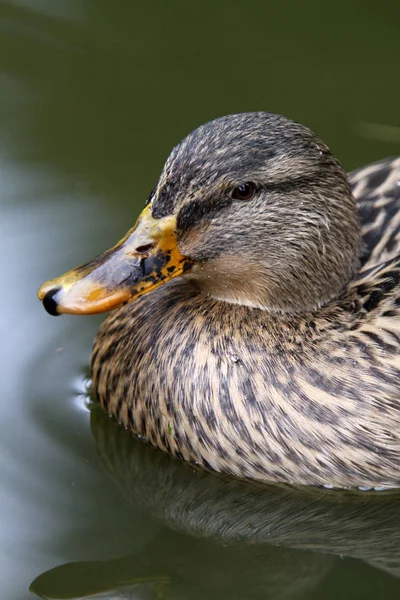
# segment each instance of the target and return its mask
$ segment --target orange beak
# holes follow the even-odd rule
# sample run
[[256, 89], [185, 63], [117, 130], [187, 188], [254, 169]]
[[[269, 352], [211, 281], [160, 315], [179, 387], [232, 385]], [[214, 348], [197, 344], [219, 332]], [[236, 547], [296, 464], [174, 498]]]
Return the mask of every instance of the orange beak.
[[57, 278], [43, 284], [37, 294], [47, 311], [54, 316], [64, 313], [81, 314], [94, 314], [108, 311], [149, 292], [170, 280], [189, 270], [191, 266], [191, 260], [182, 256], [177, 246], [177, 241], [175, 232], [176, 220], [173, 215], [158, 220], [153, 218], [150, 205], [143, 210], [135, 226], [116, 246], [89, 262]]

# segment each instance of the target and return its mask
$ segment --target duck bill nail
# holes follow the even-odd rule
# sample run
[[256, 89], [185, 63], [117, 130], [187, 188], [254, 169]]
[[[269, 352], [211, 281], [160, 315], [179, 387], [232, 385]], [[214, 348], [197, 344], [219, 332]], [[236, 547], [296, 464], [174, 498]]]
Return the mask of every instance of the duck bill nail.
[[89, 262], [65, 274], [42, 285], [38, 292], [38, 296], [47, 311], [54, 316], [65, 313], [76, 314], [95, 314], [108, 311], [149, 292], [190, 269], [191, 261], [183, 256], [178, 249], [175, 231], [176, 223], [175, 217], [167, 217], [160, 219], [154, 219], [149, 205], [141, 214], [135, 226], [116, 246]]

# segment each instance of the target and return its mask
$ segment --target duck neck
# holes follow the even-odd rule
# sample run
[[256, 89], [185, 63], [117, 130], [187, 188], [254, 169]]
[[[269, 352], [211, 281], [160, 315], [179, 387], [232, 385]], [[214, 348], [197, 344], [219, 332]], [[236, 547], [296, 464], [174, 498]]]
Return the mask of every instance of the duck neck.
[[218, 275], [215, 271], [215, 266], [202, 265], [200, 269], [195, 269], [190, 275], [186, 275], [185, 279], [191, 281], [199, 291], [222, 303], [258, 309], [275, 316], [295, 316], [316, 311], [341, 297], [359, 269], [360, 262], [357, 256], [339, 274], [337, 263], [336, 270], [328, 267], [312, 270], [302, 270], [295, 265], [290, 269], [288, 265], [285, 270], [285, 277], [278, 278], [274, 276], [268, 268], [261, 268], [255, 264], [249, 272], [254, 276], [246, 278], [239, 269], [235, 275], [218, 270]]

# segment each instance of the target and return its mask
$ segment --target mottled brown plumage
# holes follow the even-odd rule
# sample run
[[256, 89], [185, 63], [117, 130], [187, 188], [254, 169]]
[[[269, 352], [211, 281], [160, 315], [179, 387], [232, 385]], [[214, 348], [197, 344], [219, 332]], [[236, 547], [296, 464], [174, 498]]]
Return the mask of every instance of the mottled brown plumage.
[[[193, 268], [184, 276], [122, 307], [106, 319], [95, 341], [92, 362], [94, 390], [102, 406], [122, 424], [167, 453], [218, 471], [260, 480], [343, 487], [387, 487], [400, 486], [400, 159], [390, 159], [359, 170], [347, 177], [326, 146], [308, 129], [276, 115], [252, 113], [225, 117], [200, 127], [172, 151], [149, 203], [154, 218], [176, 215], [176, 234], [180, 252], [193, 262]], [[253, 182], [257, 193], [247, 201], [232, 199], [232, 189], [245, 182]]]

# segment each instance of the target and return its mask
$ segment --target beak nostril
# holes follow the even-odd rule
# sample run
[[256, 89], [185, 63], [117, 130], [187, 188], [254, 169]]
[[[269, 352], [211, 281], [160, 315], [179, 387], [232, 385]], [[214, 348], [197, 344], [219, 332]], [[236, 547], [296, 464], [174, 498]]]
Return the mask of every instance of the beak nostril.
[[153, 243], [149, 243], [141, 246], [138, 246], [135, 251], [141, 254], [144, 254], [150, 251], [154, 248], [154, 244]]
[[55, 316], [59, 316], [58, 309], [58, 303], [56, 299], [57, 294], [59, 293], [62, 288], [60, 287], [56, 287], [49, 290], [45, 295], [42, 302], [45, 309], [50, 315]]

